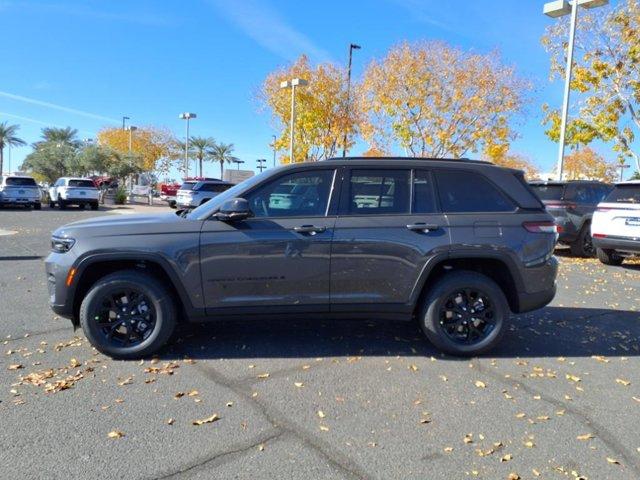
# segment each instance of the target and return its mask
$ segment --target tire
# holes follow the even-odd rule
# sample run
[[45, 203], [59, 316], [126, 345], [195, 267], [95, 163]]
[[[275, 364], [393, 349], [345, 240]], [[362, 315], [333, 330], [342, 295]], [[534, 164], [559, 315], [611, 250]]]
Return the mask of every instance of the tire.
[[37, 202], [33, 204], [33, 208], [36, 210], [41, 210], [42, 206], [40, 202]]
[[91, 210], [95, 211], [99, 209], [99, 205], [96, 201], [95, 203], [91, 203]]
[[[446, 353], [458, 356], [475, 356], [489, 351], [497, 345], [504, 334], [510, 313], [509, 305], [501, 288], [490, 278], [482, 274], [470, 271], [455, 271], [446, 274], [432, 287], [426, 296], [419, 319], [420, 326], [424, 333], [434, 346]], [[484, 310], [488, 313], [493, 313], [491, 320], [493, 325], [487, 332], [485, 337], [473, 343], [461, 343], [453, 339], [447, 332], [441, 321], [448, 301], [462, 289], [481, 292], [488, 301], [490, 308]]]
[[590, 224], [585, 224], [582, 228], [579, 234], [577, 239], [570, 246], [570, 251], [573, 256], [581, 257], [585, 257], [592, 258], [596, 256], [596, 252], [592, 240], [590, 232]]
[[65, 200], [59, 199], [57, 203], [60, 210], [65, 210], [67, 206], [67, 204]]
[[[108, 275], [98, 281], [92, 286], [82, 302], [79, 315], [82, 328], [89, 341], [98, 351], [115, 359], [134, 359], [146, 357], [156, 352], [166, 344], [172, 335], [176, 324], [176, 311], [175, 302], [165, 287], [157, 280], [148, 274], [132, 270], [125, 270]], [[119, 295], [119, 290], [131, 290], [141, 293], [149, 300], [150, 306], [153, 310], [155, 323], [147, 337], [134, 345], [124, 346], [113, 339], [109, 340], [105, 332], [109, 327], [100, 327], [96, 320], [99, 316], [104, 300], [110, 295]], [[127, 327], [127, 337], [129, 331]]]
[[597, 248], [597, 257], [601, 263], [606, 264], [604, 265], [618, 266], [622, 264], [624, 259], [613, 250]]
[[55, 208], [55, 202], [51, 201], [49, 203], [49, 207], [51, 208]]

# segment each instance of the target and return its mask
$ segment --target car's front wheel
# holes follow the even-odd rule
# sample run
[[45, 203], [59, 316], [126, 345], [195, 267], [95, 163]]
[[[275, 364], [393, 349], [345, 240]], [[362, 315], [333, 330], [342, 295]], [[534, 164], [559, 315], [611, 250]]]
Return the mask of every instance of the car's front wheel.
[[84, 332], [91, 344], [99, 351], [113, 358], [122, 359], [140, 358], [153, 354], [167, 343], [173, 332], [176, 322], [176, 309], [174, 301], [167, 289], [156, 279], [142, 272], [128, 270], [111, 274], [101, 279], [93, 285], [82, 302], [80, 310], [80, 322]]
[[596, 252], [597, 256], [601, 263], [606, 264], [604, 265], [618, 266], [622, 264], [624, 260], [622, 256], [618, 255], [615, 250], [604, 249], [598, 248]]
[[499, 342], [504, 332], [510, 311], [506, 298], [501, 288], [487, 276], [471, 271], [456, 271], [446, 274], [432, 287], [426, 296], [419, 319], [420, 326], [427, 337], [437, 348], [452, 355], [465, 356], [479, 355], [493, 349]]

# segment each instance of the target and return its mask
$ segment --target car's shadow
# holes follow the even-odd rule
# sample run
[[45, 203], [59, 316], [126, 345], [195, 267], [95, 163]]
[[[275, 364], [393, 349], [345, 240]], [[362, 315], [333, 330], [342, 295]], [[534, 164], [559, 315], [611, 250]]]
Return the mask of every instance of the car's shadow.
[[[318, 321], [309, 319], [260, 321], [248, 320], [222, 321], [199, 325], [185, 325], [180, 328], [174, 341], [160, 356], [165, 359], [199, 358], [204, 359], [324, 357], [343, 356], [439, 356], [440, 352], [425, 340], [416, 322], [345, 320]], [[596, 355], [611, 356], [635, 356], [640, 354], [640, 312], [604, 309], [548, 307], [541, 310], [513, 318], [512, 324], [498, 347], [490, 353], [488, 357], [580, 357]]]

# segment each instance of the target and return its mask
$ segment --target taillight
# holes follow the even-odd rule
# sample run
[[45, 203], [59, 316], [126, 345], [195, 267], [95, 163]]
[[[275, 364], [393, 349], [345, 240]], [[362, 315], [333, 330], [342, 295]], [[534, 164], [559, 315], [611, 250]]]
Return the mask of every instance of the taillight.
[[595, 238], [606, 238], [607, 236], [606, 234], [596, 233], [592, 234], [592, 237]]
[[545, 221], [540, 222], [524, 222], [523, 227], [528, 231], [532, 233], [558, 233], [558, 226], [553, 222]]

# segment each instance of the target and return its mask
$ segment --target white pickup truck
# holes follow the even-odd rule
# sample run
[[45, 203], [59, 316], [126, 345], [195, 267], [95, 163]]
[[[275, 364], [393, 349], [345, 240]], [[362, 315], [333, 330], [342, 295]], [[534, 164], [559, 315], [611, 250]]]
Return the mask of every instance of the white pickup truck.
[[84, 178], [62, 177], [55, 182], [49, 189], [49, 205], [52, 209], [57, 204], [60, 209], [64, 209], [71, 204], [78, 205], [81, 209], [90, 204], [92, 210], [97, 210], [99, 205], [99, 198], [100, 192], [91, 179]]

